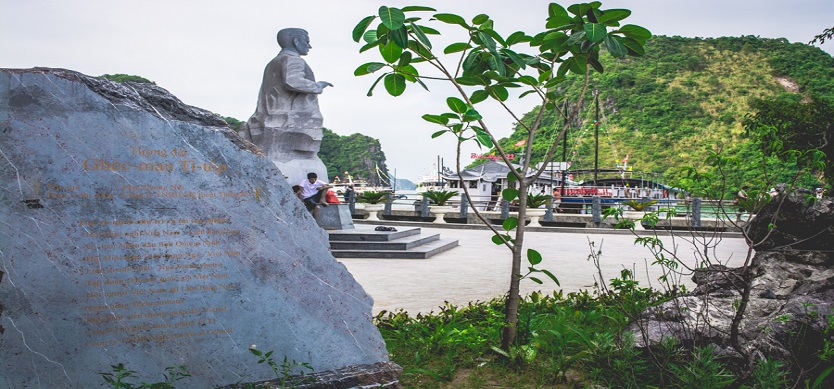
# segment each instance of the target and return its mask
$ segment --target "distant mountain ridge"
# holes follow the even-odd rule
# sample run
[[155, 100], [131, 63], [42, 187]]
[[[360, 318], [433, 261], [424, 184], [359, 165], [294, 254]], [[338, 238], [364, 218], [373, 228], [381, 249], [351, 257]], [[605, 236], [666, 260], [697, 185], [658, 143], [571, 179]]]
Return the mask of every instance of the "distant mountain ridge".
[[[594, 89], [599, 91], [600, 117], [599, 168], [612, 167], [627, 156], [629, 164], [636, 170], [661, 172], [671, 184], [681, 178], [681, 167], [702, 165], [708, 150], [721, 151], [727, 156], [745, 159], [750, 153], [750, 141], [745, 136], [742, 119], [750, 113], [749, 102], [755, 98], [771, 99], [780, 96], [800, 100], [812, 94], [825, 99], [834, 100], [834, 58], [818, 48], [785, 40], [754, 37], [691, 38], [656, 36], [647, 44], [645, 57], [618, 60], [602, 55], [605, 72], [592, 77], [581, 117], [571, 126], [568, 142], [568, 159], [575, 168], [593, 168], [594, 133], [591, 124], [594, 119]], [[533, 146], [533, 161], [541, 161], [552, 139], [554, 129], [561, 130], [562, 120], [556, 111], [546, 113], [542, 135]], [[518, 124], [510, 137], [498, 141], [507, 152], [519, 154], [523, 148], [515, 145], [527, 135]], [[570, 102], [575, 103], [582, 86], [579, 78], [574, 78], [560, 85]], [[532, 123], [535, 109], [521, 118], [524, 123]], [[753, 173], [741, 170], [737, 175], [741, 181]], [[561, 160], [561, 149], [554, 160]]]

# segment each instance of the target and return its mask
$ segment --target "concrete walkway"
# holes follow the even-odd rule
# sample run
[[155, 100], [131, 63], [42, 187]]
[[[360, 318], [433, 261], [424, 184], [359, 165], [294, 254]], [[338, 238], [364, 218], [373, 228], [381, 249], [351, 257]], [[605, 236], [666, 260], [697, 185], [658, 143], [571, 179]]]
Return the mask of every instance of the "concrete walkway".
[[[424, 234], [440, 233], [442, 238], [459, 239], [460, 247], [424, 260], [368, 259], [357, 258], [339, 259], [374, 299], [374, 311], [403, 309], [411, 314], [434, 312], [446, 301], [456, 305], [464, 305], [473, 301], [485, 301], [503, 296], [509, 288], [511, 261], [510, 251], [506, 247], [492, 244], [490, 231], [458, 228], [449, 225], [437, 229], [429, 223], [408, 223], [422, 228]], [[599, 276], [593, 262], [588, 259], [591, 250], [602, 250], [600, 262], [603, 276], [606, 281], [619, 276], [622, 268], [634, 269], [641, 286], [661, 287], [656, 279], [663, 273], [658, 265], [651, 265], [654, 259], [648, 249], [634, 244], [635, 237], [627, 232], [612, 233], [608, 230], [601, 234], [591, 230], [585, 232], [551, 232], [529, 231], [525, 234], [525, 248], [534, 248], [545, 257], [539, 267], [553, 272], [561, 283], [561, 288], [541, 273], [537, 276], [545, 282], [541, 286], [529, 280], [521, 280], [522, 295], [537, 291], [549, 294], [562, 288], [565, 293], [592, 289]], [[731, 238], [725, 237], [711, 242], [709, 251], [713, 261], [730, 266], [741, 266], [747, 254], [747, 247], [743, 239], [734, 234]], [[698, 261], [695, 251], [703, 252], [703, 239], [699, 249], [694, 246], [688, 233], [682, 232], [679, 237], [660, 236], [666, 247], [676, 247], [678, 256], [693, 267]], [[680, 282], [692, 287], [691, 276], [687, 275]], [[527, 269], [526, 259], [521, 268]]]

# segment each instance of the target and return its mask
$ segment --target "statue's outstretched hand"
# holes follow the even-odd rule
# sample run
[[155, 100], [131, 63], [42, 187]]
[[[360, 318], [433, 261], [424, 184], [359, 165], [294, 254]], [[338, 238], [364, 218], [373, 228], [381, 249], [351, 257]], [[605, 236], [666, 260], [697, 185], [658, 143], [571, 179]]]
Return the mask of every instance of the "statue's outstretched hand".
[[323, 81], [318, 81], [317, 84], [323, 89], [329, 86], [329, 87], [333, 87], [333, 84], [329, 82]]

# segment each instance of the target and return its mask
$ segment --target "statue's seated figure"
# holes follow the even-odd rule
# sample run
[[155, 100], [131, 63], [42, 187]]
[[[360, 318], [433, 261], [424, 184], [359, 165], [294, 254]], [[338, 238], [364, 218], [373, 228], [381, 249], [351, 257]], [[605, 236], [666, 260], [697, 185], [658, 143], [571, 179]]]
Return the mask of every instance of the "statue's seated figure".
[[302, 57], [312, 48], [308, 34], [305, 30], [297, 28], [287, 28], [278, 32], [277, 39], [281, 49], [278, 55], [266, 65], [259, 94], [256, 111], [243, 126], [240, 132], [241, 136], [257, 145], [280, 169], [292, 186], [305, 180], [307, 172], [314, 172], [323, 177], [328, 177], [325, 166], [317, 156], [322, 138], [322, 117], [318, 104], [318, 96], [324, 89], [332, 84], [325, 81], [316, 81], [313, 72]]

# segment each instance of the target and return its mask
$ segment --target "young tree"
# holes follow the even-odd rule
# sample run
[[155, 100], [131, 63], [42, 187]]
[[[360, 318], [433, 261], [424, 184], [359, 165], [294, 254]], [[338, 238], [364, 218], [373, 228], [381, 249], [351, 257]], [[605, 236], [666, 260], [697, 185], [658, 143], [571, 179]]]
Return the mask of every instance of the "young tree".
[[[381, 81], [389, 95], [398, 96], [405, 91], [408, 81], [426, 87], [423, 80], [440, 80], [450, 83], [457, 94], [446, 99], [450, 112], [423, 115], [423, 119], [444, 127], [431, 136], [451, 135], [457, 144], [456, 170], [461, 171], [460, 157], [461, 143], [471, 141], [488, 148], [495, 147], [501, 159], [510, 169], [509, 180], [517, 182], [517, 188], [504, 189], [501, 196], [508, 201], [518, 200], [520, 204], [527, 204], [528, 189], [544, 171], [546, 163], [538, 170], [531, 168], [529, 158], [517, 170], [475, 105], [492, 98], [527, 132], [526, 155], [530, 155], [546, 111], [558, 109], [564, 98], [556, 88], [570, 76], [584, 77], [583, 91], [569, 116], [574, 117], [582, 105], [591, 72], [604, 72], [599, 56], [605, 51], [615, 57], [639, 56], [644, 54], [644, 44], [652, 36], [648, 30], [639, 26], [620, 23], [632, 13], [625, 9], [601, 9], [601, 2], [595, 2], [570, 5], [567, 9], [555, 3], [549, 4], [545, 29], [531, 36], [519, 31], [504, 36], [494, 29], [494, 22], [488, 15], [480, 14], [469, 20], [455, 14], [435, 13], [430, 20], [461, 28], [462, 39], [445, 47], [442, 52], [433, 46], [428, 35], [439, 35], [439, 31], [422, 24], [422, 18], [414, 15], [423, 12], [437, 12], [433, 8], [417, 6], [398, 8], [381, 6], [377, 14], [362, 19], [352, 32], [355, 42], [365, 40], [361, 52], [376, 48], [384, 62], [367, 62], [356, 69], [355, 74], [359, 76], [385, 70], [372, 85], [368, 96]], [[519, 206], [518, 217], [506, 218], [500, 231], [487, 222], [475, 208], [474, 213], [492, 229], [494, 243], [507, 246], [512, 253], [512, 269], [507, 297], [501, 348], [505, 350], [514, 342], [518, 320], [519, 290], [520, 279], [528, 277], [535, 282], [542, 283], [530, 274], [544, 273], [558, 284], [556, 277], [547, 270], [535, 268], [543, 258], [537, 251], [524, 248], [524, 240], [526, 209]], [[521, 88], [520, 97], [534, 98], [538, 103], [536, 121], [526, 126], [506, 104], [512, 88]], [[545, 162], [551, 161], [568, 128], [566, 123], [546, 153]], [[526, 274], [522, 274], [522, 259], [525, 255], [529, 264]], [[472, 204], [468, 188], [464, 187], [464, 193]]]

